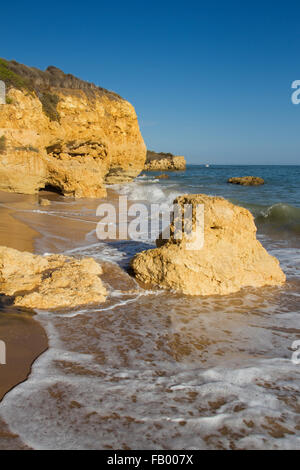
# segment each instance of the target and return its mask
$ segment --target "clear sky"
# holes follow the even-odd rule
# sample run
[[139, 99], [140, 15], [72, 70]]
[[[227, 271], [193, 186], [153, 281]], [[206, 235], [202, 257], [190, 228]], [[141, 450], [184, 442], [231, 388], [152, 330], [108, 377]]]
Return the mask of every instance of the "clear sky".
[[49, 2], [23, 1], [1, 2], [0, 13], [1, 57], [44, 69], [49, 65], [54, 65], [81, 78], [117, 92], [133, 104], [138, 114], [141, 130], [147, 146], [151, 149], [185, 155], [189, 163], [248, 164], [300, 164], [300, 105], [296, 106], [291, 103], [291, 83], [300, 78], [300, 2], [268, 1], [163, 1], [91, 1], [77, 2], [53, 0]]

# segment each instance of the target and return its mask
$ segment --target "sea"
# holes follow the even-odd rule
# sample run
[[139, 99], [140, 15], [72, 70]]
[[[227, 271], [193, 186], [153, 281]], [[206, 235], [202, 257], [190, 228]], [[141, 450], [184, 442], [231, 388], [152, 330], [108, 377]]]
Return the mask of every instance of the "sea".
[[[224, 296], [197, 297], [139, 285], [129, 272], [130, 260], [137, 252], [155, 247], [155, 238], [143, 237], [139, 240], [99, 240], [96, 235], [96, 208], [101, 201], [68, 199], [56, 195], [49, 206], [39, 206], [33, 200], [17, 207], [17, 217], [28, 222], [42, 235], [35, 241], [35, 252], [39, 254], [62, 253], [78, 257], [93, 256], [103, 267], [103, 280], [109, 293], [106, 303], [71, 310], [37, 311], [35, 318], [46, 330], [49, 340], [49, 349], [36, 360], [28, 379], [8, 393], [0, 404], [0, 417], [25, 444], [35, 449], [285, 449], [300, 449], [300, 348], [300, 280], [300, 166], [256, 166], [188, 165], [185, 172], [167, 172], [169, 179], [158, 179], [156, 172], [144, 173], [130, 183], [109, 186], [115, 195], [112, 203], [117, 205], [118, 196], [125, 196], [133, 202], [172, 204], [177, 195], [189, 193], [221, 196], [252, 211], [257, 227], [257, 237], [270, 254], [277, 257], [287, 277], [287, 283], [281, 287], [243, 288], [240, 292]], [[266, 183], [262, 186], [249, 187], [227, 184], [228, 177], [249, 175], [263, 177]], [[75, 227], [80, 227], [83, 237], [74, 237]]]

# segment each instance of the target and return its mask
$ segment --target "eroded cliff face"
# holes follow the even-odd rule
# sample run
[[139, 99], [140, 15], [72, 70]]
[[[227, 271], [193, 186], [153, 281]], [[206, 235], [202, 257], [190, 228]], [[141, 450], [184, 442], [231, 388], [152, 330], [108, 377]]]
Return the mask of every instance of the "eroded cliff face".
[[[146, 148], [140, 132], [136, 114], [132, 105], [117, 95], [67, 75], [52, 67], [46, 73], [17, 64], [17, 72], [28, 71], [33, 74], [32, 87], [25, 87], [16, 80], [7, 83], [7, 104], [0, 105], [0, 190], [32, 194], [45, 187], [53, 188], [65, 195], [79, 197], [101, 197], [106, 195], [105, 183], [124, 182], [129, 181], [140, 173], [144, 166], [146, 155]], [[53, 80], [52, 76], [61, 78]], [[39, 87], [42, 82], [41, 93]]]
[[170, 153], [157, 153], [153, 151], [147, 150], [147, 156], [144, 169], [146, 171], [184, 171], [186, 168], [186, 162], [184, 156], [177, 156]]

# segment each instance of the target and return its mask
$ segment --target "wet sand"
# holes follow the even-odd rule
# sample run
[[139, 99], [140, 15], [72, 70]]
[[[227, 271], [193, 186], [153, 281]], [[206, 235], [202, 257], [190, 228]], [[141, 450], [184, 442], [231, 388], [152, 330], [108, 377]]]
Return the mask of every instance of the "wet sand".
[[14, 218], [14, 209], [6, 207], [11, 204], [16, 209], [22, 205], [26, 205], [33, 202], [37, 198], [34, 196], [30, 196], [0, 192], [0, 212], [1, 216], [0, 225], [0, 243], [1, 245], [17, 249], [21, 251], [28, 251], [33, 252], [34, 248], [34, 240], [39, 235], [36, 231], [32, 229], [26, 224], [19, 221]]
[[[28, 377], [33, 362], [41, 353], [47, 349], [48, 343], [46, 335], [42, 327], [33, 318], [34, 312], [27, 311], [23, 309], [19, 309], [9, 305], [11, 302], [3, 296], [0, 300], [0, 339], [6, 343], [6, 365], [0, 365], [0, 402], [8, 391]], [[23, 222], [17, 220], [14, 216], [14, 210], [5, 206], [6, 204], [18, 207], [24, 204], [32, 203], [36, 197], [0, 192], [0, 244], [23, 251], [34, 252], [34, 241], [39, 234]]]
[[[0, 299], [0, 339], [5, 342], [6, 350], [6, 364], [0, 364], [0, 402], [6, 393], [25, 380], [26, 380], [31, 371], [31, 367], [36, 358], [48, 348], [48, 340], [45, 332], [41, 325], [34, 318], [34, 312], [12, 306], [10, 300], [2, 296]], [[37, 197], [6, 193], [0, 192], [0, 244], [23, 251], [34, 252], [34, 241], [40, 235], [26, 224], [18, 220], [14, 216], [14, 210], [5, 206], [8, 204], [17, 207], [26, 204], [34, 202]], [[27, 448], [20, 440], [17, 435], [11, 433], [4, 422], [0, 419], [0, 449], [25, 449]]]
[[[84, 244], [86, 235], [94, 229], [98, 220], [95, 215], [99, 200], [89, 200], [90, 213], [78, 216], [80, 212], [86, 206], [86, 199], [80, 199], [75, 201], [50, 192], [43, 191], [38, 195], [26, 195], [11, 193], [7, 193], [0, 191], [0, 245], [39, 254], [44, 253], [45, 249], [54, 253], [61, 252], [62, 240], [65, 239], [64, 248], [70, 250]], [[34, 318], [34, 312], [12, 306], [10, 300], [0, 296], [0, 339], [6, 343], [7, 365], [0, 365], [0, 402], [8, 391], [18, 384], [26, 380], [30, 372], [32, 364], [48, 347], [47, 335], [41, 325]], [[76, 216], [69, 215], [64, 219], [56, 216], [52, 206], [41, 206], [38, 198], [43, 198], [60, 203], [60, 212], [71, 213], [70, 207], [76, 207]], [[109, 190], [108, 197], [110, 201], [116, 200], [117, 194]], [[47, 235], [47, 248], [43, 242], [43, 235]]]
[[[0, 245], [20, 250], [35, 253], [40, 253], [44, 252], [43, 239], [43, 230], [47, 229], [50, 236], [50, 244], [48, 238], [47, 250], [58, 252], [55, 241], [66, 235], [70, 239], [65, 248], [71, 249], [78, 246], [84, 239], [87, 232], [95, 227], [95, 223], [88, 221], [83, 224], [74, 219], [66, 218], [63, 224], [62, 219], [51, 215], [51, 206], [39, 206], [39, 197], [46, 198], [51, 201], [59, 201], [62, 207], [66, 206], [66, 210], [69, 210], [69, 200], [55, 194], [47, 192], [42, 192], [38, 195], [26, 195], [11, 193], [7, 193], [0, 191]], [[11, 299], [0, 295], [0, 340], [5, 342], [6, 350], [6, 365], [0, 364], [0, 403], [8, 392], [27, 379], [30, 374], [32, 365], [37, 358], [48, 349], [48, 339], [45, 331], [39, 322], [34, 319], [34, 312], [26, 309], [13, 307]], [[28, 449], [18, 436], [10, 431], [6, 423], [0, 420], [0, 449], [15, 449], [19, 450]], [[77, 206], [84, 205], [84, 199]], [[51, 244], [51, 235], [54, 239]], [[99, 201], [94, 204], [97, 207]], [[37, 212], [32, 212], [33, 208]]]
[[[3, 301], [0, 304], [0, 339], [5, 342], [6, 348], [6, 365], [0, 364], [0, 402], [7, 393], [16, 386], [27, 379], [31, 371], [31, 367], [36, 358], [48, 348], [48, 340], [45, 332], [41, 325], [33, 319], [33, 312], [31, 312], [5, 305]], [[9, 449], [20, 450], [29, 448], [24, 445], [17, 435], [10, 432], [6, 424], [0, 418], [0, 449]]]
[[23, 310], [8, 306], [6, 307], [2, 305], [0, 313], [0, 334], [1, 340], [5, 342], [6, 346], [6, 364], [0, 366], [0, 402], [5, 394], [15, 386], [26, 379], [30, 372], [33, 361], [43, 352], [47, 349], [48, 343], [46, 334], [40, 324], [34, 320], [33, 313], [27, 312]]
[[[39, 206], [39, 197], [44, 197], [51, 201], [59, 201], [62, 209], [66, 206], [66, 211], [69, 211], [70, 200], [58, 195], [44, 191], [37, 195], [28, 195], [0, 192], [0, 245], [35, 253], [44, 253], [43, 238], [43, 231], [47, 229], [48, 240], [47, 249], [54, 253], [58, 251], [55, 241], [67, 236], [65, 249], [71, 249], [83, 243], [87, 233], [95, 228], [96, 218], [93, 217], [100, 200], [95, 200], [94, 206], [91, 212], [91, 220], [85, 220], [85, 223], [78, 223], [78, 218], [66, 218], [62, 224], [62, 219], [52, 215], [51, 206]], [[26, 380], [30, 372], [32, 364], [48, 347], [48, 342], [46, 334], [42, 326], [34, 318], [34, 312], [12, 306], [9, 299], [0, 296], [0, 339], [6, 343], [6, 365], [0, 365], [0, 402], [8, 391], [18, 384]], [[76, 202], [76, 209], [84, 207], [84, 199]], [[36, 212], [32, 212], [32, 208], [36, 208]], [[0, 438], [2, 429], [0, 422]]]

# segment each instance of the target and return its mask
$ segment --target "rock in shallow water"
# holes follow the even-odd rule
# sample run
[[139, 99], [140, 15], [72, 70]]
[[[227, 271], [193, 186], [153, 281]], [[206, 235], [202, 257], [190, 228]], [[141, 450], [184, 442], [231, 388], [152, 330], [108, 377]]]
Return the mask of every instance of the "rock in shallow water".
[[165, 174], [162, 174], [155, 177], [158, 179], [169, 179], [169, 175]]
[[39, 256], [5, 247], [0, 247], [0, 293], [13, 297], [15, 305], [29, 308], [48, 309], [71, 307], [93, 303], [105, 302], [107, 292], [99, 276], [103, 270], [93, 258], [87, 258], [80, 260], [62, 255]]
[[204, 205], [204, 248], [193, 250], [187, 248], [191, 242], [184, 233], [182, 240], [174, 239], [174, 228], [177, 222], [176, 217], [170, 227], [171, 237], [167, 240], [157, 239], [157, 248], [141, 252], [134, 257], [131, 264], [137, 279], [144, 283], [158, 286], [191, 295], [223, 295], [235, 292], [246, 286], [258, 287], [279, 285], [285, 282], [285, 276], [281, 269], [277, 259], [268, 254], [256, 237], [256, 228], [252, 214], [248, 210], [234, 205], [220, 197], [212, 197], [200, 194], [179, 196], [174, 202], [182, 207], [187, 204], [192, 205], [193, 209], [192, 223], [194, 234], [194, 242], [196, 235], [196, 205]]
[[233, 177], [228, 180], [228, 183], [241, 185], [246, 186], [254, 186], [263, 185], [264, 183], [264, 179], [259, 177], [250, 176], [247, 176], [243, 177]]
[[51, 205], [51, 203], [48, 199], [42, 198], [40, 199], [39, 200], [39, 205], [43, 206], [47, 206]]

